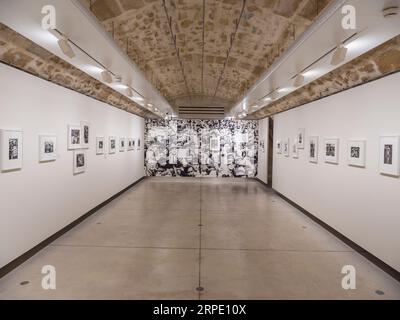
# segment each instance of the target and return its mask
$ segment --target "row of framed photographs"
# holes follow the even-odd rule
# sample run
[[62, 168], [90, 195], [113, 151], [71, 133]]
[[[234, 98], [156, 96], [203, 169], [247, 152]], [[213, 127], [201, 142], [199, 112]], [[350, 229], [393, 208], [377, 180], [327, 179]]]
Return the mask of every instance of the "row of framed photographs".
[[[381, 174], [400, 177], [400, 136], [382, 136], [380, 139], [379, 166]], [[366, 152], [367, 140], [348, 140], [346, 152], [347, 153], [348, 165], [362, 168], [366, 168]], [[278, 139], [276, 142], [276, 150], [277, 154], [282, 154], [287, 157], [290, 157], [290, 152], [294, 159], [299, 159], [299, 149], [305, 149], [305, 140], [304, 129], [301, 129], [296, 137], [294, 137], [291, 146], [289, 137], [283, 141]], [[332, 164], [339, 164], [339, 146], [340, 140], [336, 138], [325, 138], [323, 144], [323, 148], [324, 162]], [[312, 136], [308, 138], [308, 160], [312, 163], [318, 163], [319, 149], [319, 136]]]
[[[22, 169], [23, 149], [23, 130], [0, 130], [0, 170], [4, 172]], [[39, 136], [39, 162], [45, 162], [56, 161], [57, 157], [57, 136], [53, 134], [44, 134]], [[79, 134], [79, 139], [73, 141], [78, 141], [80, 146], [78, 149], [75, 142], [73, 150], [77, 151], [74, 155], [74, 172], [85, 168], [85, 154], [82, 150], [89, 148], [89, 125], [86, 131], [87, 135], [81, 136], [81, 131], [73, 133], [69, 126], [68, 125], [69, 142], [72, 140], [70, 134]], [[132, 138], [119, 138], [119, 152], [138, 150], [141, 150], [141, 140]], [[96, 137], [96, 154], [99, 155], [105, 154], [105, 137]], [[117, 138], [113, 136], [108, 138], [109, 144], [108, 153], [111, 154], [116, 153], [117, 147]], [[80, 143], [82, 141], [84, 141], [84, 145]]]

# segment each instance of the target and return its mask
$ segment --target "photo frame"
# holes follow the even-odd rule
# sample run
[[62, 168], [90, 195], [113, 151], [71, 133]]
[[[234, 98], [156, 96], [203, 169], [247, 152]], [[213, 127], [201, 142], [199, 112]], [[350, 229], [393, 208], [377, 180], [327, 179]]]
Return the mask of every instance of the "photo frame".
[[56, 161], [57, 157], [57, 139], [56, 135], [39, 135], [39, 162], [45, 162]]
[[400, 175], [399, 150], [400, 136], [380, 136], [380, 173], [384, 175], [399, 177]]
[[298, 130], [298, 131], [296, 139], [297, 149], [304, 149], [305, 147], [305, 129], [303, 128], [299, 129]]
[[276, 153], [278, 154], [282, 154], [282, 142], [279, 138], [278, 141], [277, 139], [275, 144], [276, 148]]
[[119, 151], [121, 152], [125, 152], [126, 148], [126, 139], [124, 138], [120, 138], [119, 145]]
[[83, 173], [86, 171], [86, 155], [85, 150], [74, 150], [73, 157], [73, 174], [75, 175]]
[[137, 140], [137, 150], [141, 150], [141, 140], [139, 137]]
[[133, 150], [132, 147], [133, 143], [133, 139], [132, 138], [128, 138], [127, 145], [127, 149], [128, 151], [132, 151]]
[[299, 154], [298, 147], [297, 137], [296, 136], [293, 140], [292, 147], [292, 158], [297, 159], [299, 158]]
[[98, 155], [102, 155], [104, 154], [105, 146], [105, 141], [104, 137], [96, 137], [96, 154]]
[[81, 144], [82, 138], [82, 132], [81, 134], [82, 129], [81, 125], [68, 125], [68, 148], [69, 150], [73, 150], [82, 148]]
[[318, 158], [319, 148], [318, 143], [319, 145], [319, 137], [315, 136], [309, 138], [308, 151], [308, 156], [309, 162], [314, 163], [318, 163]]
[[285, 157], [289, 157], [290, 152], [289, 147], [290, 149], [290, 142], [288, 137], [284, 142], [283, 145], [283, 153]]
[[18, 170], [22, 169], [23, 151], [23, 134], [22, 130], [0, 130], [0, 145], [1, 159], [0, 163], [1, 167], [1, 171], [9, 171]]
[[109, 139], [108, 148], [109, 146], [109, 154], [115, 154], [116, 152], [116, 137], [114, 136], [110, 136]]
[[88, 122], [82, 121], [81, 124], [81, 148], [88, 149], [90, 145], [90, 125]]
[[347, 153], [348, 155], [348, 163], [350, 166], [361, 167], [365, 167], [366, 165], [366, 141], [364, 140], [349, 140], [348, 143]]
[[326, 163], [337, 164], [339, 163], [339, 139], [334, 138], [336, 139], [325, 139], [324, 147], [325, 161]]

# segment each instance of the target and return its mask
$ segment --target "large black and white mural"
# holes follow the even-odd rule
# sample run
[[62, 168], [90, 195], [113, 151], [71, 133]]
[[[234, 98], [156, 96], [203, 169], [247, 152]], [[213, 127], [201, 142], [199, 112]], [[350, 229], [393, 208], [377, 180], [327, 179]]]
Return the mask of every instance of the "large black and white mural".
[[145, 160], [147, 176], [154, 176], [219, 177], [255, 177], [257, 173], [258, 143], [258, 121], [209, 120], [185, 120], [181, 119], [165, 120], [157, 120], [147, 119], [145, 130]]

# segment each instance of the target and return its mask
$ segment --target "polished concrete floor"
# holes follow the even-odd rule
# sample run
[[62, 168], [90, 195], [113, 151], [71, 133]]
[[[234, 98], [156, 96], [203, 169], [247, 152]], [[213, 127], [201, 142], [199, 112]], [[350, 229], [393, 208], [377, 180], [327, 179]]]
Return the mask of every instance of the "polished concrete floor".
[[[143, 181], [33, 257], [0, 281], [0, 299], [348, 299], [400, 299], [400, 284], [396, 281], [255, 180], [199, 178], [150, 178]], [[357, 272], [356, 290], [344, 290], [341, 286], [342, 277], [341, 270], [344, 265], [353, 265]], [[56, 269], [56, 290], [43, 290], [41, 286], [42, 277], [41, 270], [43, 265], [53, 265]], [[204, 290], [196, 291], [201, 286]]]

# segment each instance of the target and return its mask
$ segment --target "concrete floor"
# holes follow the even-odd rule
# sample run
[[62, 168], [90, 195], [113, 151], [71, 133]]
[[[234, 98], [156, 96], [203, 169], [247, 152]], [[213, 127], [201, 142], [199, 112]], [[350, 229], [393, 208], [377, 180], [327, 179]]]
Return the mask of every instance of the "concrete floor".
[[[255, 180], [199, 178], [148, 178], [130, 190], [33, 257], [0, 281], [0, 299], [400, 299], [400, 284], [396, 281]], [[41, 270], [43, 265], [54, 265], [57, 272], [57, 289], [45, 291], [41, 286], [42, 277]], [[357, 290], [343, 290], [341, 286], [342, 275], [341, 270], [343, 265], [353, 265], [357, 272]], [[197, 292], [196, 287], [205, 287], [203, 292]], [[30, 281], [25, 285], [20, 284], [24, 281]]]

